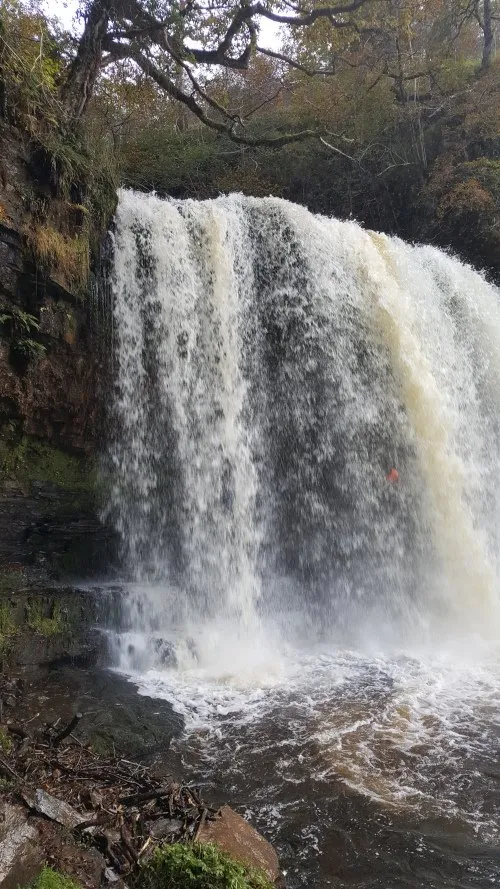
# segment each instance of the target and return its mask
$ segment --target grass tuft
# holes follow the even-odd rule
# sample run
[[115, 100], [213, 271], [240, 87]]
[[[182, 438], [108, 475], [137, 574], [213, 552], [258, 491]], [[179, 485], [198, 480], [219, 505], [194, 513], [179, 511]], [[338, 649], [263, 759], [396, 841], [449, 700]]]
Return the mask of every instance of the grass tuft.
[[51, 637], [63, 634], [67, 628], [67, 622], [64, 615], [61, 610], [60, 605], [56, 602], [53, 607], [51, 616], [46, 616], [43, 612], [42, 603], [38, 600], [31, 600], [27, 605], [27, 624], [30, 629], [39, 634], [45, 637]]
[[8, 734], [4, 730], [0, 728], [0, 750], [4, 753], [9, 754], [12, 749], [13, 744], [11, 739]]
[[68, 877], [47, 866], [44, 867], [39, 875], [29, 888], [30, 889], [81, 889], [80, 885]]
[[13, 618], [11, 609], [9, 603], [0, 600], [0, 656], [7, 654], [11, 646], [12, 638], [17, 634], [17, 628]]
[[51, 273], [61, 275], [68, 284], [78, 290], [82, 290], [86, 285], [89, 273], [89, 239], [86, 233], [79, 235], [72, 236], [62, 233], [52, 226], [34, 223], [28, 227], [25, 234], [28, 246], [41, 266]]

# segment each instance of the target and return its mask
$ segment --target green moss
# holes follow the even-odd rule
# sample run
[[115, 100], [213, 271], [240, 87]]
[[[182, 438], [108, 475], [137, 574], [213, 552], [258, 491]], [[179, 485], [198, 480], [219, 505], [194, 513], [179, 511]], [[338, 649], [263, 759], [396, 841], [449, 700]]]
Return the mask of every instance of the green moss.
[[50, 482], [68, 490], [75, 491], [87, 490], [92, 487], [95, 482], [95, 474], [87, 461], [75, 456], [63, 452], [45, 443], [24, 436], [14, 447], [3, 446], [1, 456], [0, 472], [5, 477], [14, 477], [27, 481], [41, 481]]
[[271, 889], [272, 885], [263, 873], [241, 864], [213, 844], [198, 844], [184, 845], [177, 843], [156, 849], [151, 859], [140, 871], [136, 881], [136, 889], [191, 889]]
[[105, 758], [113, 756], [115, 753], [115, 746], [113, 742], [113, 738], [111, 736], [97, 733], [92, 739], [91, 748], [93, 753], [101, 757]]
[[8, 595], [18, 591], [24, 587], [26, 583], [25, 575], [23, 570], [0, 569], [0, 595]]
[[17, 628], [12, 614], [12, 610], [9, 603], [0, 600], [0, 657], [9, 651], [11, 645], [12, 639], [17, 633]]
[[16, 441], [0, 440], [0, 481], [6, 479], [15, 480], [22, 486], [29, 486], [33, 481], [52, 484], [73, 495], [72, 508], [93, 508], [97, 497], [98, 487], [98, 476], [96, 464], [91, 459], [68, 454], [50, 445], [27, 436], [24, 436]]
[[12, 741], [8, 734], [4, 730], [0, 728], [0, 750], [3, 752], [8, 754], [12, 748]]
[[30, 889], [81, 889], [81, 886], [70, 878], [51, 868], [46, 866], [31, 885]]
[[27, 613], [27, 627], [45, 637], [50, 637], [67, 633], [69, 629], [68, 619], [66, 615], [62, 610], [58, 602], [53, 603], [51, 614], [48, 616], [44, 614], [43, 605], [41, 600], [29, 600], [26, 607]]

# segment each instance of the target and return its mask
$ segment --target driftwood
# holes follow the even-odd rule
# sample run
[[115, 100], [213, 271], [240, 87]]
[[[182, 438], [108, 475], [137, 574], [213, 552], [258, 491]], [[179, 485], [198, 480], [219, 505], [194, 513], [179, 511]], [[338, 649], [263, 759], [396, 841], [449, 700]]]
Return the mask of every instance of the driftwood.
[[82, 717], [82, 713], [76, 713], [73, 717], [69, 723], [52, 741], [52, 745], [55, 747], [59, 746], [60, 743], [71, 734], [78, 724]]
[[136, 805], [140, 803], [155, 799], [155, 800], [159, 800], [171, 794], [172, 790], [171, 786], [167, 787], [138, 793], [119, 798], [119, 803], [123, 805]]

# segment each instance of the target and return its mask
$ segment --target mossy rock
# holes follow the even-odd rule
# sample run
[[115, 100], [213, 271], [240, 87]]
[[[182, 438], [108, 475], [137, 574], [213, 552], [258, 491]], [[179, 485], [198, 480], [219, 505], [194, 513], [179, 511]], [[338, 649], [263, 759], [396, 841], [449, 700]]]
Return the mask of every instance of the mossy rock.
[[17, 443], [0, 442], [0, 478], [14, 479], [21, 483], [44, 482], [56, 485], [66, 491], [89, 493], [95, 489], [97, 480], [95, 464], [87, 459], [66, 453], [50, 445], [24, 435]]
[[71, 628], [67, 610], [63, 609], [58, 601], [54, 602], [50, 610], [50, 614], [46, 614], [44, 608], [44, 604], [40, 599], [29, 600], [26, 607], [27, 611], [27, 627], [31, 630], [46, 638], [56, 636], [69, 635]]
[[0, 599], [0, 657], [5, 657], [11, 649], [13, 640], [18, 631], [14, 617], [12, 608], [9, 602]]

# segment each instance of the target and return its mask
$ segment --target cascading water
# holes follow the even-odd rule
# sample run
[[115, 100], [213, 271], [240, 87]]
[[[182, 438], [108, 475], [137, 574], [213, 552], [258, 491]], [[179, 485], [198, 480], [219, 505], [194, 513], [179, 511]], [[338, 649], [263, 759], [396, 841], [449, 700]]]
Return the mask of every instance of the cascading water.
[[[434, 248], [416, 247], [362, 230], [358, 225], [312, 216], [306, 210], [279, 200], [232, 197], [206, 202], [173, 202], [123, 191], [120, 198], [115, 237], [115, 315], [118, 369], [113, 458], [116, 468], [111, 508], [123, 538], [129, 563], [138, 580], [166, 582], [176, 589], [195, 618], [223, 616], [243, 622], [294, 604], [320, 608], [333, 622], [366, 613], [423, 615], [444, 609], [469, 622], [489, 624], [496, 609], [500, 516], [500, 447], [498, 429], [500, 390], [500, 307], [497, 293], [478, 274]], [[396, 466], [400, 483], [391, 485], [385, 476]], [[148, 616], [162, 620], [161, 598]]]
[[[319, 217], [283, 200], [229, 196], [206, 202], [166, 200], [125, 191], [120, 194], [114, 238], [114, 327], [117, 376], [113, 407], [114, 436], [109, 455], [114, 476], [108, 511], [120, 532], [131, 582], [123, 596], [127, 631], [117, 635], [117, 662], [144, 690], [174, 700], [188, 722], [231, 737], [250, 770], [254, 744], [284, 745], [292, 758], [299, 753], [316, 781], [335, 780], [382, 805], [415, 806], [429, 817], [433, 794], [441, 792], [445, 809], [492, 836], [492, 811], [439, 785], [438, 774], [463, 768], [448, 752], [457, 738], [477, 764], [491, 741], [491, 702], [496, 693], [500, 531], [500, 294], [479, 273], [439, 250], [364, 231], [358, 224]], [[426, 746], [433, 751], [421, 769], [411, 758]], [[238, 788], [238, 769], [222, 755], [218, 766], [231, 773]], [[197, 748], [195, 771], [207, 767], [207, 751]], [[272, 781], [292, 759], [275, 760]], [[264, 807], [256, 789], [253, 813], [263, 816]], [[331, 885], [325, 871], [317, 885]], [[292, 805], [283, 789], [282, 806]], [[468, 712], [462, 732], [461, 708]]]

